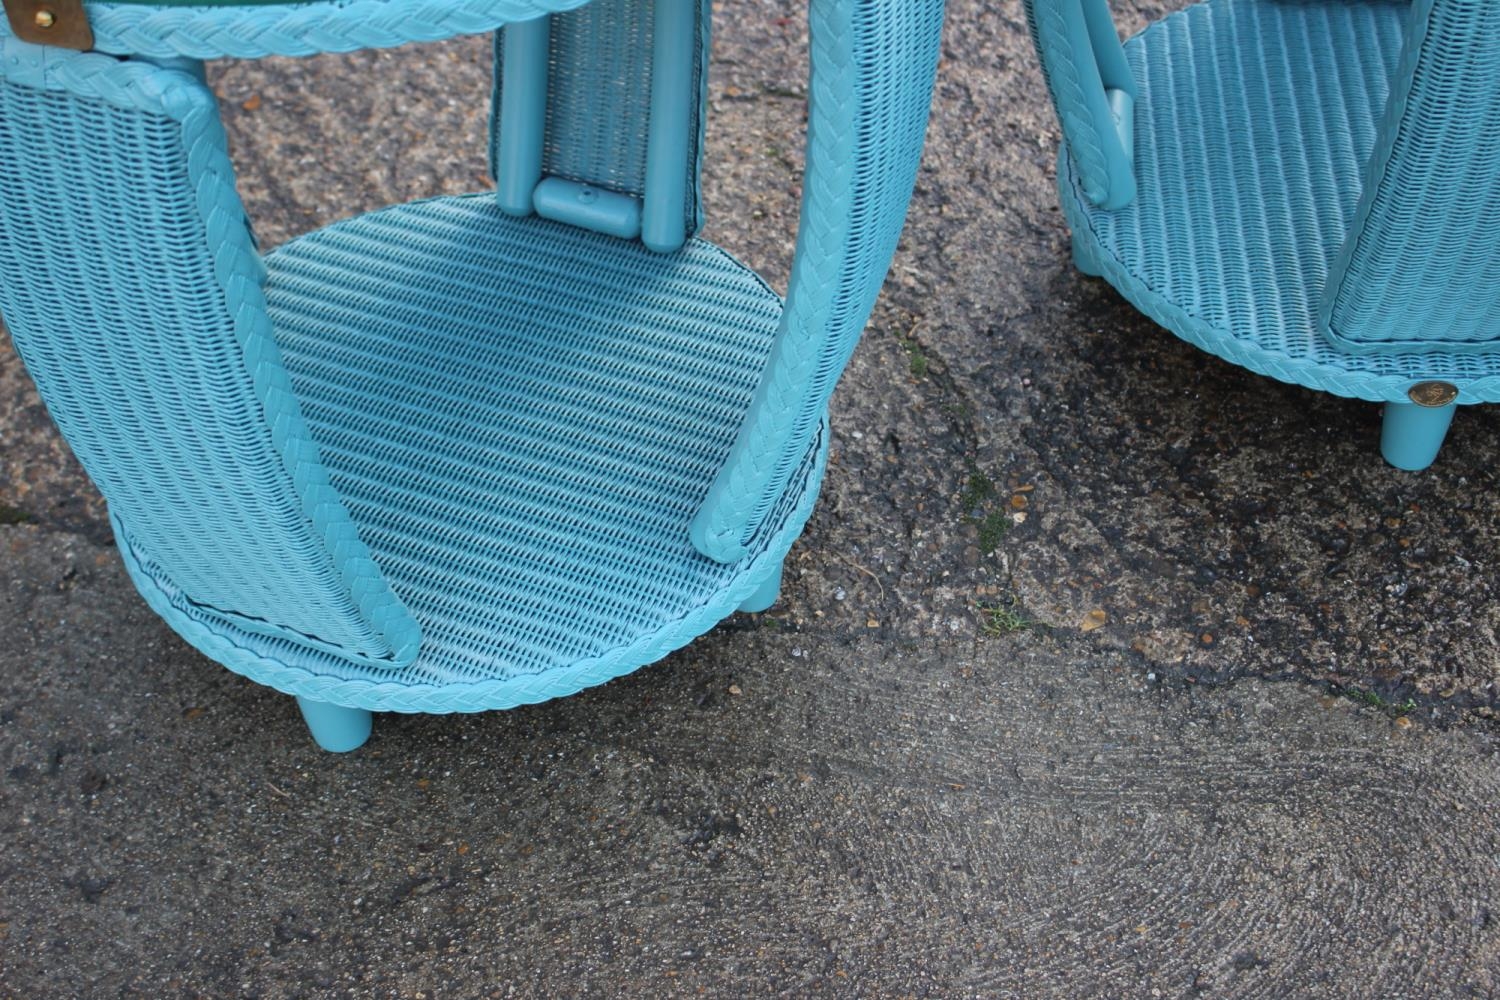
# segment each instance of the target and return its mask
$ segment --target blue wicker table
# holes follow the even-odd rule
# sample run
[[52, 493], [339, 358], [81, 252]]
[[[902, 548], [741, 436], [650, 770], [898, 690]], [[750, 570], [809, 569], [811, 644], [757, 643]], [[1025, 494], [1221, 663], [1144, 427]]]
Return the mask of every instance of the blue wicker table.
[[[895, 247], [920, 156], [941, 26], [941, 0], [812, 0], [808, 158], [797, 250], [786, 301], [726, 252], [697, 237], [709, 4], [693, 0], [388, 0], [210, 6], [6, 0], [8, 22], [0, 25], [0, 311], [57, 424], [107, 499], [121, 554], [144, 598], [187, 642], [230, 669], [296, 697], [320, 745], [353, 750], [369, 736], [371, 711], [448, 712], [499, 709], [571, 693], [658, 660], [738, 609], [763, 610], [777, 598], [781, 563], [815, 502], [828, 451], [827, 401], [869, 314]], [[497, 191], [396, 206], [303, 236], [262, 258], [237, 194], [216, 105], [198, 59], [337, 51], [496, 31], [492, 164]]]
[[1381, 450], [1388, 463], [1418, 472], [1434, 461], [1460, 405], [1500, 402], [1500, 45], [1500, 4], [1484, 0], [1204, 0], [1163, 17], [1121, 46], [1106, 0], [1024, 0], [1064, 139], [1058, 174], [1060, 199], [1080, 270], [1105, 279], [1144, 313], [1189, 343], [1249, 370], [1313, 389], [1384, 404]]

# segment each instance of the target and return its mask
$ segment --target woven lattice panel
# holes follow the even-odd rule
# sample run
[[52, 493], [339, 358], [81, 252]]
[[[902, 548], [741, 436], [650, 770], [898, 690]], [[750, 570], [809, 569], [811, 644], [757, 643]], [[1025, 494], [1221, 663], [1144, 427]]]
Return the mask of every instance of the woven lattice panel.
[[[154, 111], [0, 81], [0, 302], [14, 342], [57, 423], [130, 537], [152, 555], [159, 577], [172, 581], [178, 613], [200, 621], [232, 621], [245, 628], [272, 630], [386, 666], [399, 657], [387, 638], [394, 633], [415, 651], [415, 628], [408, 629], [323, 476], [315, 445], [305, 435], [256, 299], [261, 275], [235, 195], [210, 97], [184, 76], [95, 56], [65, 56], [54, 71], [106, 89], [142, 94]], [[151, 94], [171, 96], [189, 125], [165, 112]], [[244, 294], [236, 304], [226, 297], [226, 279]], [[200, 167], [199, 186], [190, 179], [190, 162]]]
[[1373, 160], [1343, 273], [1336, 270], [1328, 294], [1331, 332], [1346, 350], [1488, 350], [1500, 343], [1500, 5], [1490, 0], [1438, 0], [1415, 21], [1399, 78], [1405, 85], [1385, 118], [1382, 147]]

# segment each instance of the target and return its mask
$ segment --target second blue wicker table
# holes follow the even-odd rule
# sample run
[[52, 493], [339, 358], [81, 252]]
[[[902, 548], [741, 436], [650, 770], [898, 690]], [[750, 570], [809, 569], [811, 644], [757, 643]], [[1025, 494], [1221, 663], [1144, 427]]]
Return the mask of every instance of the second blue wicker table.
[[1064, 135], [1058, 188], [1079, 269], [1104, 278], [1146, 314], [1184, 339], [1235, 364], [1289, 383], [1384, 404], [1381, 453], [1398, 468], [1419, 472], [1434, 461], [1460, 405], [1500, 402], [1500, 61], [1500, 6], [1488, 0], [1202, 0], [1156, 22], [1121, 46], [1105, 0], [1026, 0], [1025, 5]]

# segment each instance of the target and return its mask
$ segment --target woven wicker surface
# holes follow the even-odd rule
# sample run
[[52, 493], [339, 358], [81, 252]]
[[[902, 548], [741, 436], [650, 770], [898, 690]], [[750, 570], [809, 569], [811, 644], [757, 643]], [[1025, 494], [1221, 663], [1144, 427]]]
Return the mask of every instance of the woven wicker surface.
[[1443, 350], [1493, 350], [1500, 339], [1500, 5], [1488, 0], [1423, 0], [1414, 6], [1413, 30], [1384, 127], [1385, 149], [1373, 160], [1354, 233], [1326, 296], [1330, 331], [1345, 349], [1363, 351], [1402, 349]]
[[[281, 367], [261, 299], [262, 272], [239, 205], [212, 96], [186, 75], [87, 53], [50, 58], [46, 81], [73, 94], [0, 82], [0, 310], [55, 420], [131, 535], [184, 592], [178, 614], [281, 630], [384, 668], [412, 659], [419, 639], [416, 626], [389, 592], [327, 479]], [[42, 50], [10, 45], [7, 73], [42, 72], [23, 59]]]
[[[645, 123], [650, 97], [652, 6], [644, 0], [602, 0], [551, 18], [551, 46], [546, 115], [543, 173], [640, 197], [643, 193], [646, 155]], [[498, 115], [504, 49], [497, 34], [495, 53], [496, 89], [492, 107]], [[498, 142], [498, 130], [492, 129], [492, 145]]]
[[1350, 355], [1335, 348], [1317, 330], [1318, 305], [1333, 262], [1354, 220], [1364, 167], [1374, 147], [1410, 7], [1404, 0], [1378, 0], [1280, 3], [1261, 0], [1210, 0], [1154, 24], [1125, 46], [1141, 91], [1136, 114], [1135, 162], [1140, 195], [1128, 208], [1110, 213], [1093, 207], [1068, 156], [1062, 157], [1062, 204], [1086, 255], [1127, 298], [1158, 322], [1203, 349], [1264, 375], [1342, 395], [1375, 400], [1400, 400], [1417, 379], [1444, 379], [1459, 385], [1461, 403], [1500, 400], [1500, 359], [1465, 353]]
[[[578, 9], [562, 12], [551, 17], [549, 70], [542, 171], [545, 176], [563, 178], [640, 198], [645, 192], [654, 28], [652, 4], [646, 0], [597, 0]], [[693, 104], [683, 209], [687, 233], [696, 232], [702, 225], [699, 182], [705, 106], [701, 99]], [[496, 34], [491, 140], [491, 170], [499, 154], [498, 116], [502, 105], [503, 31]], [[701, 8], [695, 93], [705, 94], [710, 12], [705, 5]]]
[[[511, 220], [485, 195], [406, 205], [340, 224], [290, 243], [269, 258], [268, 298], [288, 370], [334, 481], [390, 582], [424, 629], [421, 654], [405, 671], [375, 671], [276, 639], [183, 629], [184, 636], [227, 666], [289, 692], [374, 709], [444, 711], [498, 708], [565, 694], [653, 661], [724, 618], [778, 564], [809, 513], [825, 454], [821, 435], [746, 561], [724, 566], [695, 552], [687, 525], [731, 442], [776, 329], [781, 302], [754, 274], [712, 245], [696, 240], [672, 256], [540, 219]], [[143, 578], [144, 561], [127, 551], [127, 561], [154, 605], [169, 596]]]
[[544, 173], [639, 196], [645, 189], [646, 129], [650, 92], [652, 29], [652, 5], [641, 0], [592, 3], [554, 18], [552, 33], [553, 49], [548, 97]]

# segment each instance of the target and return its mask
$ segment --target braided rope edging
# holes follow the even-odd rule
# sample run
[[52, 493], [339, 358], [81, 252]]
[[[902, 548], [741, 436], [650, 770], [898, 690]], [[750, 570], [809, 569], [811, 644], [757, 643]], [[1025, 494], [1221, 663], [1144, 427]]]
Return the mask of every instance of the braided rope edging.
[[388, 48], [411, 42], [430, 42], [461, 35], [487, 33], [507, 24], [581, 6], [584, 0], [316, 0], [299, 4], [205, 7], [158, 7], [147, 4], [89, 3], [87, 11], [97, 50], [119, 55], [184, 56], [201, 59], [226, 57], [255, 58], [269, 55], [302, 56], [322, 52], [345, 52], [366, 48]]
[[448, 684], [408, 684], [331, 677], [262, 656], [180, 612], [146, 574], [112, 518], [126, 571], [150, 606], [177, 634], [204, 655], [248, 679], [298, 697], [372, 711], [442, 714], [506, 709], [569, 695], [637, 670], [688, 644], [738, 609], [781, 564], [809, 518], [817, 500], [828, 457], [830, 433], [826, 418], [813, 445], [816, 450], [796, 505], [760, 555], [746, 563], [739, 574], [711, 600], [649, 634], [588, 660], [519, 677]]
[[[1061, 200], [1067, 224], [1105, 280], [1144, 315], [1183, 340], [1204, 351], [1250, 371], [1287, 383], [1346, 397], [1375, 402], [1409, 402], [1408, 391], [1423, 375], [1381, 375], [1344, 369], [1324, 363], [1291, 359], [1242, 340], [1193, 316], [1135, 277], [1105, 248], [1068, 191], [1064, 190]], [[1466, 404], [1500, 402], [1500, 374], [1460, 383], [1457, 403]], [[1350, 355], [1351, 362], [1370, 355]]]

